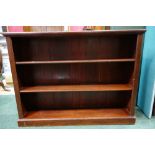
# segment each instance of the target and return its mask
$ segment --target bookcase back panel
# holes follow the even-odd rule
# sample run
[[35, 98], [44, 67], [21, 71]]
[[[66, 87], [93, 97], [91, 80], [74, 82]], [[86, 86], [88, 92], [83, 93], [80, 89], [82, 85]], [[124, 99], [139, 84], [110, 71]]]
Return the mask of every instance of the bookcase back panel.
[[118, 35], [114, 34], [116, 35], [93, 36], [70, 36], [40, 37], [13, 37], [12, 39], [13, 43], [13, 47], [15, 55], [16, 61], [36, 61], [57, 60], [77, 60], [92, 59], [121, 58], [133, 58], [135, 54], [136, 44], [137, 35], [135, 34]]
[[133, 72], [134, 62], [125, 62], [113, 63], [107, 62], [109, 63], [84, 64], [47, 64], [27, 65], [23, 65], [17, 66], [17, 70], [18, 78], [20, 82], [21, 86], [26, 86], [43, 85], [47, 85], [78, 84], [118, 84], [129, 83]]
[[125, 108], [130, 99], [131, 93], [130, 91], [111, 91], [109, 92], [67, 92], [47, 93], [35, 93], [25, 94], [21, 94], [22, 103], [23, 103], [27, 111], [40, 110], [62, 109], [67, 109], [94, 108]]

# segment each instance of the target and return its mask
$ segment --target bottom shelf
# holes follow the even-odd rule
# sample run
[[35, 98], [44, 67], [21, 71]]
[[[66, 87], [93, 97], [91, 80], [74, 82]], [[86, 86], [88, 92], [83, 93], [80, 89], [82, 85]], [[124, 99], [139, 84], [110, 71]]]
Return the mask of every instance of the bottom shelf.
[[79, 109], [75, 110], [54, 110], [40, 111], [36, 111], [28, 112], [26, 116], [23, 118], [18, 120], [18, 125], [21, 126], [49, 126], [68, 125], [91, 125], [108, 124], [106, 125], [115, 124], [134, 124], [135, 122], [135, 118], [134, 116], [130, 116], [125, 109], [80, 109], [82, 110]]

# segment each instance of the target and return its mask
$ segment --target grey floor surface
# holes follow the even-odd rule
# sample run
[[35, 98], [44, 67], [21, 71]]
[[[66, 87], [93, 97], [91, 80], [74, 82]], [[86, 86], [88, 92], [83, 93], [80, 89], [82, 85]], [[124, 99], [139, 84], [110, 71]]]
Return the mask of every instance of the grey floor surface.
[[[137, 119], [135, 125], [91, 125], [73, 126], [61, 126], [43, 127], [25, 127], [28, 128], [41, 128], [46, 129], [44, 128], [51, 129], [155, 129], [155, 117], [153, 117], [150, 119], [146, 118], [142, 112], [138, 109], [137, 108], [136, 115]], [[15, 129], [19, 128], [17, 124], [17, 120], [18, 118], [16, 106], [15, 96], [13, 95], [0, 95], [0, 129]], [[20, 129], [22, 129], [21, 126]]]

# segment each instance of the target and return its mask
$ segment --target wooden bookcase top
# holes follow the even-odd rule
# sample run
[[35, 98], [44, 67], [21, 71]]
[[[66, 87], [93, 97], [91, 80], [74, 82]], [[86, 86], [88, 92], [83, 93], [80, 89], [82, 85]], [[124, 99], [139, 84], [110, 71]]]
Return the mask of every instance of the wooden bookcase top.
[[107, 35], [114, 34], [138, 34], [143, 33], [147, 30], [143, 29], [136, 29], [134, 30], [105, 30], [87, 31], [89, 30], [85, 31], [76, 31], [78, 32], [71, 31], [73, 32], [65, 31], [61, 31], [45, 32], [5, 32], [1, 33], [2, 35], [7, 36], [13, 37], [14, 36], [45, 36], [43, 35], [47, 36], [51, 35], [56, 36], [61, 36], [61, 35], [65, 36], [80, 35], [100, 35], [109, 34]]

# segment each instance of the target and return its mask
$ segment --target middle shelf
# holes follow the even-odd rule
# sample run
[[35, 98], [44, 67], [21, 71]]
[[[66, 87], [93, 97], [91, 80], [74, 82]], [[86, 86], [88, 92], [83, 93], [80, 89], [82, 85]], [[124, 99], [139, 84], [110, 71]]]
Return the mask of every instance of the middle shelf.
[[117, 91], [132, 90], [132, 85], [130, 84], [109, 84], [101, 85], [97, 84], [99, 85], [91, 84], [93, 85], [58, 85], [42, 86], [32, 86], [22, 87], [20, 90], [21, 93], [25, 93], [42, 92], [73, 92], [80, 91], [78, 92], [87, 91]]
[[114, 62], [133, 62], [136, 60], [133, 58], [124, 58], [119, 59], [102, 59], [86, 60], [59, 60], [43, 61], [17, 61], [16, 64], [19, 65], [34, 64], [65, 64], [72, 63], [70, 64], [79, 63], [99, 63]]

